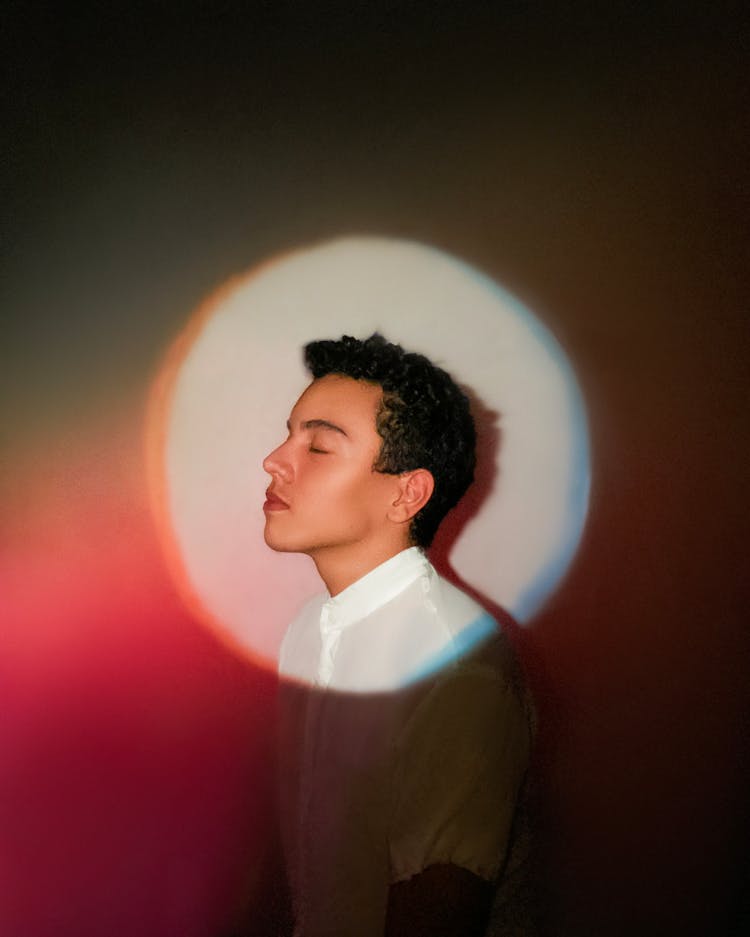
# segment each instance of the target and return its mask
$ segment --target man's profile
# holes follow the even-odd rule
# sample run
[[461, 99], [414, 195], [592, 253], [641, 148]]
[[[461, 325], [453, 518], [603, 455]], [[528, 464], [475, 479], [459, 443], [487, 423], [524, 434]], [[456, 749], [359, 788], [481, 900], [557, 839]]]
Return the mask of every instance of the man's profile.
[[444, 515], [457, 504], [474, 478], [476, 435], [467, 397], [447, 373], [421, 355], [407, 352], [376, 334], [365, 340], [316, 341], [305, 346], [305, 361], [313, 380], [290, 411], [287, 439], [263, 461], [271, 480], [264, 505], [266, 542], [273, 550], [310, 555], [328, 591], [309, 602], [289, 627], [281, 648], [280, 765], [282, 827], [294, 907], [295, 935], [313, 936], [483, 934], [495, 882], [508, 870], [513, 844], [515, 807], [529, 755], [529, 729], [512, 653], [497, 624], [476, 602], [438, 575], [425, 554]]

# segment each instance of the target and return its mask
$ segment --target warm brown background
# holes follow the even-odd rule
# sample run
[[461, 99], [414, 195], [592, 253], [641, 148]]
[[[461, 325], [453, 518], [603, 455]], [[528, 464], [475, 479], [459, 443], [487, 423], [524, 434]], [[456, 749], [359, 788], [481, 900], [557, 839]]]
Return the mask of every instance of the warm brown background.
[[540, 909], [549, 937], [735, 934], [747, 923], [748, 654], [745, 540], [747, 528], [748, 264], [747, 34], [737, 3], [634, 14], [627, 4], [603, 4], [606, 13], [508, 3], [492, 14], [481, 5], [251, 3], [241, 16], [228, 4], [139, 5], [52, 14], [13, 2], [4, 39], [5, 150], [2, 380], [3, 496], [8, 507], [1, 569], [11, 601], [0, 641], [0, 931], [7, 937], [224, 935], [248, 891], [264, 831], [264, 714], [269, 680], [234, 660], [179, 609], [162, 574], [145, 513], [138, 436], [146, 388], [164, 347], [196, 304], [226, 277], [290, 246], [359, 231], [415, 238], [462, 256], [524, 298], [550, 325], [578, 368], [590, 413], [594, 476], [591, 517], [574, 570], [523, 640], [543, 719], [539, 756]]

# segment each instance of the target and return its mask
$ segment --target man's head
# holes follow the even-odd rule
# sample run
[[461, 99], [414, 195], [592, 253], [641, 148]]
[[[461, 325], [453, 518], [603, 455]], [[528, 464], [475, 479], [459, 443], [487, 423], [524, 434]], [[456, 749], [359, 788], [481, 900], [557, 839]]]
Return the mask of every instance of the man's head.
[[292, 409], [287, 440], [264, 460], [264, 467], [273, 479], [266, 508], [266, 540], [273, 549], [308, 553], [315, 558], [323, 551], [350, 550], [385, 540], [401, 548], [410, 544], [428, 547], [443, 516], [457, 503], [473, 479], [475, 460], [475, 433], [467, 399], [447, 373], [421, 355], [409, 353], [376, 334], [363, 341], [346, 336], [338, 341], [316, 341], [305, 346], [305, 362], [314, 379]]
[[305, 346], [305, 364], [315, 380], [330, 374], [339, 374], [380, 387], [382, 391], [376, 414], [375, 427], [383, 442], [373, 467], [376, 472], [395, 475], [420, 469], [428, 470], [434, 479], [434, 490], [429, 500], [410, 523], [410, 536], [413, 543], [423, 547], [430, 545], [440, 523], [449, 510], [459, 501], [474, 479], [476, 436], [468, 399], [448, 374], [423, 355], [404, 351], [401, 346], [389, 343], [377, 332], [364, 341], [345, 336], [339, 341], [314, 341]]

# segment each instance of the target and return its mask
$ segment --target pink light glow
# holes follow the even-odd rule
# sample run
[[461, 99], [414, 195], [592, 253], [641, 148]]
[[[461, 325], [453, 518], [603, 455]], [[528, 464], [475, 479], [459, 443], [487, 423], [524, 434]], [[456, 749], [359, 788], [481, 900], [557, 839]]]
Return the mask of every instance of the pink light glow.
[[115, 426], [93, 428], [14, 465], [6, 475], [3, 496], [10, 509], [0, 555], [2, 622], [0, 647], [0, 933], [30, 937], [59, 934], [209, 935], [222, 927], [250, 901], [268, 840], [268, 720], [274, 679], [233, 657], [187, 614], [170, 584], [151, 525], [141, 464], [138, 422], [127, 418]]

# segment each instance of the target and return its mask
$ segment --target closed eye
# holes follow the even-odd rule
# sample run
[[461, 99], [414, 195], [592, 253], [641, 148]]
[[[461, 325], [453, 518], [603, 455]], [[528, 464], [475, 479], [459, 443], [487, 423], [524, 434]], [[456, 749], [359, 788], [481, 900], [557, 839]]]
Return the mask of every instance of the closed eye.
[[320, 449], [312, 446], [311, 447], [310, 445], [309, 452], [316, 454], [330, 454], [329, 451]]

